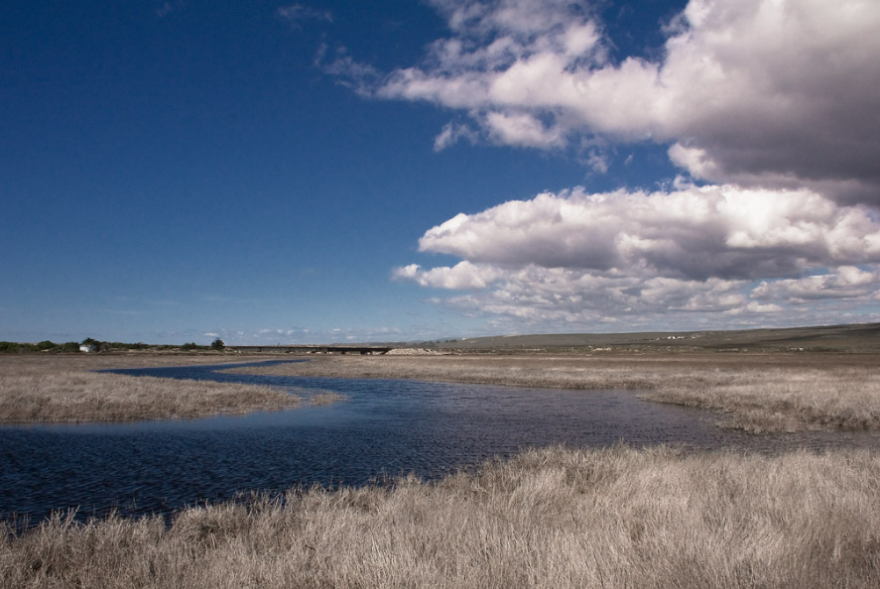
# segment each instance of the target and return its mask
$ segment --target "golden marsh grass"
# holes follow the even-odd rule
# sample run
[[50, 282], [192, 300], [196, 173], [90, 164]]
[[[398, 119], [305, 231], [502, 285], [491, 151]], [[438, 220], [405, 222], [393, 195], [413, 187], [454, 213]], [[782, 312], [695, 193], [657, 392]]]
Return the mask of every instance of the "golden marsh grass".
[[110, 518], [81, 524], [60, 515], [18, 536], [8, 529], [0, 543], [0, 587], [296, 588], [301, 587], [374, 588], [417, 587], [454, 588], [754, 588], [869, 588], [880, 584], [880, 456], [866, 451], [839, 451], [818, 455], [805, 452], [768, 456], [722, 452], [688, 454], [666, 448], [640, 450], [616, 447], [602, 450], [547, 449], [527, 451], [507, 461], [490, 462], [474, 472], [454, 474], [432, 484], [404, 478], [393, 484], [357, 488], [292, 490], [282, 497], [255, 496], [241, 502], [186, 509], [178, 513], [169, 528], [161, 518], [134, 519]]
[[132, 376], [90, 372], [96, 369], [217, 362], [217, 358], [209, 356], [177, 357], [151, 355], [146, 357], [118, 356], [101, 356], [97, 357], [17, 355], [0, 358], [0, 423], [120, 422], [175, 418], [195, 418], [221, 414], [234, 415], [260, 411], [273, 411], [300, 406], [306, 394], [312, 394], [312, 404], [329, 404], [342, 397], [326, 391], [316, 393], [278, 389], [266, 386]]
[[719, 424], [755, 433], [806, 430], [880, 430], [880, 357], [871, 355], [793, 354], [752, 355], [742, 354], [556, 355], [546, 353], [527, 355], [487, 355], [324, 357], [305, 362], [255, 368], [240, 368], [236, 372], [356, 378], [401, 378], [542, 388], [642, 390], [644, 399], [719, 410], [727, 414]]

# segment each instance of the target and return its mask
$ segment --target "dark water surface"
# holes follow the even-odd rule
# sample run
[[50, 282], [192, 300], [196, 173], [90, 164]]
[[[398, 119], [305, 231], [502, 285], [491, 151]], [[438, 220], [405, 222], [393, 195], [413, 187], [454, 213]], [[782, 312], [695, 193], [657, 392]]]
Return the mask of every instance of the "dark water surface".
[[681, 444], [696, 448], [734, 447], [770, 451], [799, 447], [817, 448], [880, 445], [880, 438], [864, 434], [802, 434], [759, 437], [720, 429], [713, 424], [719, 417], [709, 412], [641, 401], [631, 392], [537, 389], [389, 380], [359, 380], [223, 374], [228, 365], [112, 371], [116, 373], [333, 390], [348, 395], [349, 399], [333, 405], [235, 417], [114, 424], [0, 427], [0, 517], [28, 514], [32, 522], [46, 517], [52, 510], [78, 507], [83, 517], [118, 507], [124, 514], [169, 513], [185, 505], [234, 498], [237, 493], [255, 490], [280, 491], [295, 485], [359, 485], [384, 476], [411, 472], [432, 479], [452, 469], [471, 466], [495, 455], [507, 456], [525, 447], [558, 444], [601, 447], [623, 441], [632, 445]]

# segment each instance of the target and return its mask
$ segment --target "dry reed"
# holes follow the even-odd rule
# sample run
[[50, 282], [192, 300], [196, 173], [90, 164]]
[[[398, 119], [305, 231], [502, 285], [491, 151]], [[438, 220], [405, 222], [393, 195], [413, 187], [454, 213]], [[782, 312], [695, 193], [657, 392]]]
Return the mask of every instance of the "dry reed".
[[284, 497], [253, 496], [248, 501], [185, 509], [168, 529], [160, 518], [129, 520], [116, 517], [81, 524], [60, 515], [21, 535], [9, 533], [0, 542], [0, 587], [135, 587], [154, 588], [297, 587], [380, 588], [411, 587], [460, 588], [666, 588], [864, 588], [880, 586], [880, 456], [866, 451], [839, 451], [818, 455], [802, 452], [765, 456], [720, 452], [690, 455], [663, 447], [643, 450], [619, 447], [601, 450], [530, 450], [508, 461], [492, 461], [473, 473], [458, 473], [430, 485], [408, 477], [392, 485], [288, 492]]
[[729, 415], [719, 424], [755, 433], [805, 430], [880, 430], [880, 366], [875, 355], [795, 355], [695, 354], [630, 356], [620, 355], [597, 355], [591, 356], [535, 354], [528, 355], [401, 356], [393, 357], [328, 357], [301, 363], [259, 368], [240, 368], [237, 372], [359, 378], [402, 378], [543, 388], [643, 390], [643, 399], [721, 410]]
[[776, 432], [792, 432], [802, 430], [845, 430], [849, 431], [880, 430], [880, 370], [872, 367], [827, 368], [795, 369], [778, 368], [760, 371], [744, 369], [731, 374], [719, 372], [678, 384], [665, 382], [643, 395], [647, 400], [723, 410], [727, 415], [720, 425], [753, 433]]

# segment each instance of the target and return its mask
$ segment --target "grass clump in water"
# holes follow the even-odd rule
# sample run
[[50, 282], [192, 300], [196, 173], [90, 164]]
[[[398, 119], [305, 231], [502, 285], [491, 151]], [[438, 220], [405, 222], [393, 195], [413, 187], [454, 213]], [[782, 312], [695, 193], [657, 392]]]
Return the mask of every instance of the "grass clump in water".
[[348, 399], [348, 396], [332, 391], [321, 390], [323, 391], [313, 392], [309, 397], [309, 401], [312, 406], [323, 406], [332, 404], [343, 401]]
[[[297, 389], [284, 389], [246, 384], [160, 378], [89, 372], [83, 367], [96, 365], [78, 359], [54, 358], [26, 358], [0, 363], [0, 424], [91, 422], [124, 422], [176, 418], [188, 419], [222, 414], [236, 415], [259, 411], [273, 411], [298, 407], [309, 392]], [[317, 396], [319, 404], [328, 404], [340, 400], [341, 396], [325, 391]], [[98, 366], [112, 365], [106, 358]], [[125, 364], [117, 358], [116, 364]]]
[[194, 418], [220, 414], [242, 414], [260, 410], [272, 411], [300, 406], [301, 398], [287, 391], [261, 386], [220, 383], [204, 381], [129, 376], [109, 374], [63, 373], [42, 376], [0, 377], [0, 423], [123, 422], [175, 418]]

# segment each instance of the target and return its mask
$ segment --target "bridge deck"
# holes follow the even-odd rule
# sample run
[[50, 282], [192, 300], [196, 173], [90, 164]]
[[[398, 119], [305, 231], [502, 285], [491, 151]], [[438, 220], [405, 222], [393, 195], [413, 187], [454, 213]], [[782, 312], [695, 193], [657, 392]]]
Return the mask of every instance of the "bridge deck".
[[395, 348], [382, 346], [357, 346], [335, 345], [277, 345], [275, 346], [227, 346], [227, 349], [245, 353], [277, 353], [300, 354], [326, 354], [381, 355], [386, 353]]

